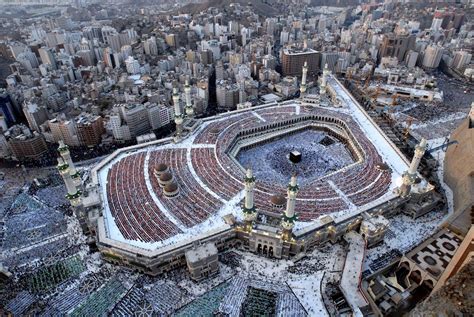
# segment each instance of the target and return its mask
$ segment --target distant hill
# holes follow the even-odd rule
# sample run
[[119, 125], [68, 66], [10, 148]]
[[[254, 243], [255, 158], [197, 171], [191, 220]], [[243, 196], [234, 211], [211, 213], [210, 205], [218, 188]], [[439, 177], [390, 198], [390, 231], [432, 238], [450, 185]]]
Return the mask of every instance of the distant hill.
[[238, 3], [242, 5], [246, 5], [250, 4], [255, 8], [254, 12], [260, 15], [267, 16], [273, 16], [279, 14], [278, 10], [265, 2], [269, 2], [271, 1], [255, 0], [210, 0], [200, 3], [191, 3], [184, 6], [178, 10], [183, 13], [193, 14], [201, 12], [206, 10], [210, 7], [215, 7], [221, 9], [227, 8], [233, 3]]
[[351, 6], [355, 6], [362, 3], [366, 3], [369, 1], [353, 0], [311, 0], [311, 5], [316, 6], [329, 6], [340, 7]]

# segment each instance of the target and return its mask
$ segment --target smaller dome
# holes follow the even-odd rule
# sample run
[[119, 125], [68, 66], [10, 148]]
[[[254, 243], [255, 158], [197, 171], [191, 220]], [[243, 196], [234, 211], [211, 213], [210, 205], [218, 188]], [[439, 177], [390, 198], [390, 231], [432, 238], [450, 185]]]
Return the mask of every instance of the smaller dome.
[[173, 182], [168, 184], [164, 187], [164, 191], [168, 192], [169, 193], [175, 192], [178, 188], [177, 184]]
[[156, 171], [161, 172], [163, 172], [167, 170], [168, 168], [168, 166], [166, 164], [162, 163], [161, 163], [157, 165]]
[[272, 196], [270, 200], [273, 205], [277, 206], [281, 206], [285, 204], [286, 202], [286, 201], [285, 197], [281, 195], [276, 194]]
[[172, 178], [173, 178], [171, 173], [167, 172], [166, 172], [162, 174], [159, 179], [160, 181], [165, 182], [172, 180]]
[[212, 128], [209, 132], [211, 134], [215, 134], [213, 135], [218, 134], [220, 133], [220, 130], [217, 128]]
[[376, 169], [383, 171], [385, 171], [389, 170], [389, 166], [385, 163], [381, 162], [383, 163], [379, 163], [375, 165]]

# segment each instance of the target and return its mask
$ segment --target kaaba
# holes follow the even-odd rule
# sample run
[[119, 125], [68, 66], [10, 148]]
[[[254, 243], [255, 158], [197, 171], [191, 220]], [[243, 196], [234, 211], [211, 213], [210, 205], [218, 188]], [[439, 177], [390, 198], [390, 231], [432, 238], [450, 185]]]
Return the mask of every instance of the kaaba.
[[290, 154], [289, 158], [291, 162], [295, 164], [301, 162], [302, 156], [300, 152], [296, 151], [291, 151]]

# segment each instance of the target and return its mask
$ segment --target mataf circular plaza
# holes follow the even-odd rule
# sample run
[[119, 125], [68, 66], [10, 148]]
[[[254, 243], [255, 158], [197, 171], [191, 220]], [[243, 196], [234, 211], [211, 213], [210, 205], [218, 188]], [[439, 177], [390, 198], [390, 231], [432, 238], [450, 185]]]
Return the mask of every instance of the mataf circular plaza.
[[[337, 79], [329, 75], [327, 79], [327, 96], [316, 98], [321, 102], [311, 102], [311, 96], [279, 103], [274, 103], [230, 112], [201, 120], [193, 119], [193, 128], [183, 131], [178, 138], [169, 138], [117, 150], [95, 167], [92, 173], [92, 182], [100, 196], [101, 211], [97, 218], [98, 247], [112, 260], [140, 267], [149, 273], [156, 274], [184, 260], [185, 252], [210, 242], [219, 250], [238, 243], [253, 251], [272, 245], [272, 255], [278, 258], [291, 256], [303, 250], [318, 239], [335, 239], [340, 234], [360, 224], [365, 216], [395, 208], [400, 197], [396, 190], [410, 164]], [[293, 198], [294, 216], [290, 227], [280, 225]], [[293, 175], [297, 182], [292, 200], [288, 183]], [[291, 155], [299, 155], [298, 162], [290, 160]], [[246, 209], [253, 212], [252, 217], [245, 213]]]

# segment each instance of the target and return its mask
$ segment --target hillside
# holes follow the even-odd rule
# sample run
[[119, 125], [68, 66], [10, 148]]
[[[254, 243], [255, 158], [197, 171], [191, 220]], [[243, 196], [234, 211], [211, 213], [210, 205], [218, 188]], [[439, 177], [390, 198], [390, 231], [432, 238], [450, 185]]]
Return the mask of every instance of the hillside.
[[278, 10], [266, 3], [264, 3], [269, 1], [255, 0], [250, 1], [248, 0], [208, 0], [201, 3], [193, 3], [183, 6], [179, 11], [183, 13], [193, 14], [201, 12], [206, 10], [210, 7], [215, 7], [221, 9], [229, 8], [230, 4], [234, 3], [238, 3], [242, 5], [246, 5], [250, 4], [255, 8], [254, 12], [260, 15], [267, 16], [273, 16], [279, 14]]

